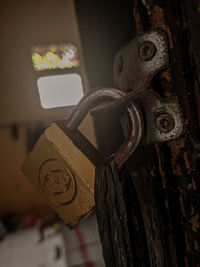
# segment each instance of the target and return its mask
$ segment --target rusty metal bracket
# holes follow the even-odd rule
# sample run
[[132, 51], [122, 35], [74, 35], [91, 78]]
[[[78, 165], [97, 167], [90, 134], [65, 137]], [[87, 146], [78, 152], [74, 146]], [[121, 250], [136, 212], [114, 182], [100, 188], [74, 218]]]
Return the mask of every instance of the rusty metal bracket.
[[119, 51], [115, 57], [114, 62], [114, 74], [113, 81], [115, 87], [125, 91], [134, 90], [132, 91], [137, 92], [144, 88], [148, 86], [154, 75], [160, 70], [168, 67], [168, 44], [166, 35], [164, 31], [160, 29], [148, 32], [147, 32], [134, 38], [128, 45], [124, 47]]
[[159, 142], [169, 141], [180, 137], [183, 132], [183, 121], [182, 114], [179, 102], [177, 97], [162, 98], [153, 90], [148, 90], [143, 96], [140, 100], [144, 111], [145, 124], [145, 132], [143, 140], [144, 143], [148, 144], [152, 143]]
[[[153, 31], [147, 32], [134, 38], [129, 44], [121, 49], [115, 57], [114, 62], [114, 75], [113, 80], [115, 86], [125, 92], [132, 91], [125, 97], [128, 99], [130, 94], [130, 102], [131, 100], [131, 95], [138, 95], [137, 99], [132, 101], [133, 105], [138, 104], [142, 111], [145, 125], [143, 140], [144, 144], [167, 141], [177, 138], [183, 133], [183, 122], [181, 110], [177, 97], [173, 97], [164, 99], [159, 96], [154, 90], [146, 90], [155, 74], [159, 71], [168, 67], [168, 45], [166, 33], [161, 28]], [[142, 92], [142, 94], [137, 94]]]
[[[177, 97], [166, 98], [162, 98], [153, 90], [149, 89], [144, 92], [139, 98], [132, 102], [133, 106], [137, 105], [141, 110], [143, 115], [144, 121], [144, 132], [142, 142], [143, 144], [147, 144], [158, 143], [175, 139], [181, 136], [183, 132], [183, 121], [182, 114], [179, 102]], [[121, 121], [122, 127], [125, 134], [126, 125], [127, 123], [125, 117], [123, 116]]]

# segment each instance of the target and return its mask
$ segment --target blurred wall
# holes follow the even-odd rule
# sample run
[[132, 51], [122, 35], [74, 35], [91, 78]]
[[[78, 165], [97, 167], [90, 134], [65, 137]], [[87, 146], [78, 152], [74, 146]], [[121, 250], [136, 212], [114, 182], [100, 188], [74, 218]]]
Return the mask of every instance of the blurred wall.
[[[60, 74], [77, 71], [82, 77], [85, 91], [88, 88], [87, 79], [85, 71], [78, 28], [74, 8], [73, 0], [42, 0], [38, 1], [32, 0], [27, 1], [1, 0], [0, 17], [0, 32], [1, 36], [0, 49], [1, 53], [0, 76], [0, 160], [1, 167], [0, 184], [0, 216], [7, 212], [13, 211], [19, 214], [23, 214], [29, 211], [34, 211], [41, 215], [49, 212], [49, 209], [44, 201], [21, 173], [20, 168], [26, 156], [28, 150], [27, 145], [27, 125], [50, 122], [58, 118], [66, 117], [71, 110], [69, 107], [45, 110], [41, 107], [36, 82], [38, 77], [53, 74]], [[35, 72], [32, 67], [31, 54], [30, 48], [35, 45], [39, 45], [65, 42], [71, 42], [78, 47], [81, 64], [77, 70], [60, 70], [41, 72]], [[81, 128], [85, 135], [95, 144], [94, 132], [90, 117], [83, 124]], [[13, 139], [10, 126], [14, 123], [17, 124], [19, 131], [19, 138]]]
[[[55, 43], [71, 42], [77, 46], [81, 59], [81, 65], [78, 71], [82, 76], [85, 87], [87, 87], [86, 75], [85, 74], [78, 29], [73, 2], [72, 0], [42, 0], [38, 1], [32, 0], [27, 1], [1, 0], [0, 17], [0, 32], [1, 36], [0, 49], [1, 53], [0, 76], [0, 124], [6, 124], [12, 122], [24, 122], [32, 120], [36, 121], [50, 119], [55, 119], [66, 115], [70, 108], [63, 108], [46, 110], [41, 107], [36, 82], [38, 77], [53, 74], [67, 73], [67, 70], [44, 71], [38, 72], [34, 71], [32, 67], [31, 54], [31, 47], [35, 45], [39, 45]], [[72, 72], [77, 71], [75, 68]]]
[[26, 126], [20, 126], [18, 130], [19, 138], [14, 140], [11, 129], [12, 128], [6, 127], [0, 129], [0, 160], [1, 164], [0, 187], [0, 216], [5, 214], [9, 212], [14, 212], [19, 215], [22, 215], [28, 212], [33, 212], [39, 215], [46, 215], [51, 212], [46, 203], [41, 196], [37, 193], [33, 187], [27, 180], [21, 172], [20, 168], [26, 156], [27, 151], [26, 142]]

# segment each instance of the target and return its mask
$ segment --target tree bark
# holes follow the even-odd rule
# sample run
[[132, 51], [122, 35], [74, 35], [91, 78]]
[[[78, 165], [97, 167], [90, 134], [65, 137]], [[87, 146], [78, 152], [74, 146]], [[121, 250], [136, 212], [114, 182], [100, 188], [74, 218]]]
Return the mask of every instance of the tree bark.
[[199, 219], [200, 203], [199, 148], [200, 96], [199, 77], [200, 55], [199, 51], [200, 37], [200, 3], [195, 0], [176, 1], [172, 0], [166, 1], [161, 0], [147, 1], [134, 0], [133, 5], [133, 17], [135, 24], [136, 33], [140, 34], [146, 31], [161, 28], [167, 33], [169, 45], [169, 68], [155, 77], [152, 82], [152, 88], [164, 97], [169, 97], [174, 95], [178, 96], [184, 116], [185, 131], [182, 137], [176, 140], [161, 144], [145, 147], [140, 147], [132, 156], [127, 164], [130, 173], [138, 196], [143, 218], [151, 266], [200, 266], [200, 223]]

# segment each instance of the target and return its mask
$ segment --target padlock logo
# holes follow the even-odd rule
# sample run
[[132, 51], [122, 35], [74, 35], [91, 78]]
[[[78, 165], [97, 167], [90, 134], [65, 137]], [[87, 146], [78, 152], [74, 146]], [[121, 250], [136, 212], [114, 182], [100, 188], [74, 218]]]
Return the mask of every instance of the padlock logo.
[[49, 201], [56, 205], [68, 205], [72, 203], [75, 199], [77, 194], [77, 187], [76, 180], [69, 167], [65, 162], [57, 159], [51, 159], [44, 161], [41, 165], [39, 171], [39, 181], [41, 188], [44, 193], [44, 194]]

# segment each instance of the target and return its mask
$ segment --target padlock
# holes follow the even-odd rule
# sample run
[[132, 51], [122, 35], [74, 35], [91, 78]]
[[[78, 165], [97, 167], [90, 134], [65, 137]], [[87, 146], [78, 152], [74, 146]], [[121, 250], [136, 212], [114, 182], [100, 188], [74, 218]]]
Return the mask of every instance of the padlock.
[[[103, 89], [87, 93], [81, 100], [70, 115], [67, 120], [56, 121], [49, 126], [41, 136], [23, 164], [22, 170], [30, 181], [42, 195], [46, 198], [48, 203], [53, 209], [63, 220], [68, 227], [72, 229], [86, 216], [95, 208], [94, 195], [95, 167], [105, 158], [81, 133], [77, 128], [88, 112], [93, 108], [105, 101], [110, 101], [114, 99], [119, 99], [125, 95], [118, 89]], [[115, 159], [116, 165], [120, 167], [128, 158], [138, 144], [141, 137], [141, 115], [136, 107], [127, 107], [125, 109], [129, 122], [128, 136], [115, 155]]]

